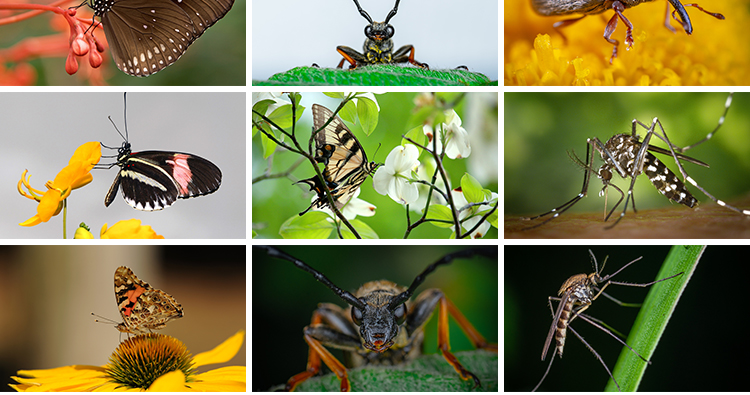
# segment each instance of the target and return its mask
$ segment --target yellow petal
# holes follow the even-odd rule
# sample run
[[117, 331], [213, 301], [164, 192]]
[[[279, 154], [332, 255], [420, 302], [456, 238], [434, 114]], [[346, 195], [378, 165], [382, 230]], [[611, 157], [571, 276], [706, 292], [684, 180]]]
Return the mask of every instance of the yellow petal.
[[239, 350], [243, 343], [245, 331], [240, 331], [212, 350], [198, 354], [194, 357], [195, 367], [218, 363], [223, 363], [229, 361]]
[[154, 392], [183, 392], [189, 390], [185, 386], [185, 376], [183, 372], [179, 370], [176, 370], [163, 375], [153, 382], [147, 391]]

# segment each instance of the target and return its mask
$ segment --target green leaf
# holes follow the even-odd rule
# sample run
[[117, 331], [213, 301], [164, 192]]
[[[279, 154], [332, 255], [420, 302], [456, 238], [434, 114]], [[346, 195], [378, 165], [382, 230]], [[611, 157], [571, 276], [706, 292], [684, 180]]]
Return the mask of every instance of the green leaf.
[[[680, 276], [653, 285], [644, 301], [626, 342], [646, 359], [650, 359], [683, 291], [693, 274], [706, 246], [673, 246], [656, 278], [657, 279], [665, 278], [683, 272]], [[636, 391], [648, 365], [625, 346], [613, 371], [615, 377], [622, 391]], [[618, 391], [617, 387], [610, 377], [605, 391]]]
[[[377, 239], [379, 238], [376, 232], [370, 227], [365, 223], [359, 220], [355, 219], [349, 221], [352, 226], [356, 229], [362, 239]], [[354, 235], [343, 223], [341, 227], [341, 232], [345, 240], [346, 239], [357, 239]]]
[[309, 212], [302, 216], [296, 215], [290, 218], [281, 225], [279, 233], [284, 239], [327, 239], [334, 229], [334, 225], [327, 221], [329, 217], [325, 212]]
[[485, 201], [485, 194], [481, 184], [472, 176], [468, 173], [465, 173], [460, 182], [464, 197], [470, 203], [479, 203]]
[[[263, 155], [264, 159], [270, 157], [275, 151], [277, 144], [272, 140], [266, 136], [263, 132], [261, 135], [261, 144], [263, 151]], [[277, 133], [274, 133], [274, 129], [269, 132], [278, 138]]]
[[429, 210], [426, 217], [428, 219], [433, 219], [449, 221], [451, 223], [435, 222], [429, 222], [433, 225], [440, 228], [449, 228], [453, 226], [453, 219], [451, 210], [446, 206], [435, 204], [429, 206]]
[[[409, 138], [415, 142], [419, 144], [424, 145], [426, 138], [425, 134], [423, 132], [423, 128], [420, 124], [420, 126], [415, 127], [408, 131], [404, 136]], [[401, 145], [410, 144], [412, 143], [402, 138]], [[421, 148], [417, 147], [420, 152], [421, 152]]]
[[[463, 380], [441, 354], [423, 355], [413, 361], [393, 366], [368, 366], [349, 370], [348, 375], [352, 391], [389, 392], [393, 391], [404, 392], [443, 392], [466, 391], [498, 391], [498, 357], [497, 353], [481, 350], [458, 352], [454, 354], [465, 368], [476, 375], [481, 383], [481, 387], [473, 389], [473, 382]], [[302, 383], [295, 389], [299, 392], [340, 391], [340, 382], [334, 374], [329, 374], [309, 379]], [[284, 387], [280, 386], [269, 389], [273, 391]]]
[[282, 73], [275, 74], [266, 81], [253, 81], [253, 86], [276, 85], [329, 85], [372, 86], [440, 86], [452, 85], [457, 86], [498, 86], [498, 81], [492, 81], [483, 74], [460, 70], [424, 70], [420, 68], [395, 65], [371, 65], [373, 66], [360, 67], [354, 70], [317, 68], [311, 67], [298, 67]]
[[365, 134], [369, 136], [375, 129], [378, 123], [378, 114], [379, 116], [377, 105], [372, 100], [365, 98], [357, 98], [357, 115], [359, 119], [361, 128], [362, 128]]

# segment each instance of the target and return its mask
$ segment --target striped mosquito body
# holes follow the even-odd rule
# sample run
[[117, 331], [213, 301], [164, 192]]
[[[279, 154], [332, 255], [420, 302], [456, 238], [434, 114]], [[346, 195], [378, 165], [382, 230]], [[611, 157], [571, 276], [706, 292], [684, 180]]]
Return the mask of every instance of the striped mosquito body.
[[[662, 124], [657, 117], [648, 125], [635, 119], [632, 122], [632, 132], [628, 134], [618, 134], [603, 143], [597, 138], [588, 138], [585, 162], [579, 158], [574, 153], [570, 153], [571, 159], [584, 169], [584, 179], [581, 192], [566, 203], [547, 212], [524, 220], [534, 220], [549, 216], [543, 221], [522, 230], [529, 230], [544, 225], [569, 209], [587, 195], [591, 173], [600, 179], [603, 185], [599, 195], [603, 195], [611, 185], [619, 194], [619, 199], [605, 217], [605, 222], [610, 218], [620, 204], [625, 200], [623, 209], [616, 221], [605, 229], [610, 229], [619, 223], [627, 211], [629, 205], [637, 213], [633, 192], [636, 178], [644, 173], [657, 190], [670, 200], [694, 208], [699, 203], [686, 187], [685, 182], [689, 183], [719, 205], [744, 215], [750, 216], [750, 210], [736, 208], [710, 194], [688, 175], [683, 166], [683, 161], [706, 167], [710, 166], [700, 160], [685, 156], [684, 152], [710, 139], [723, 124], [732, 101], [731, 93], [725, 103], [725, 109], [716, 126], [706, 137], [694, 144], [682, 148], [675, 145], [670, 141]], [[674, 160], [682, 176], [682, 180], [653, 154], [670, 155]], [[613, 173], [619, 174], [624, 179], [630, 178], [630, 183], [626, 193], [611, 182]], [[597, 170], [593, 166], [595, 152], [599, 154], [603, 163]], [[666, 143], [668, 148], [661, 148], [650, 143], [652, 139], [656, 141], [661, 140]], [[639, 127], [647, 131], [642, 141], [637, 132]]]
[[[606, 328], [602, 321], [583, 313], [601, 295], [622, 306], [635, 306], [620, 301], [605, 293], [604, 289], [611, 284], [645, 288], [652, 285], [681, 275], [683, 272], [658, 280], [647, 283], [630, 283], [613, 281], [610, 279], [635, 262], [639, 261], [642, 257], [637, 258], [623, 266], [615, 272], [605, 276], [601, 275], [608, 257], [604, 261], [600, 269], [593, 253], [590, 249], [589, 254], [595, 270], [592, 274], [577, 274], [570, 277], [565, 281], [558, 292], [558, 297], [548, 297], [548, 304], [553, 317], [553, 321], [548, 332], [542, 352], [541, 360], [544, 361], [549, 352], [552, 339], [555, 339], [555, 347], [546, 370], [542, 378], [532, 391], [536, 391], [547, 376], [554, 361], [555, 354], [562, 358], [568, 329], [595, 355], [619, 389], [620, 387], [611, 372], [602, 358], [570, 325], [576, 318], [580, 318], [608, 334], [627, 347], [644, 362], [651, 363], [616, 335]], [[556, 311], [552, 304], [552, 300], [559, 301]]]
[[[556, 345], [555, 350], [558, 355], [562, 357], [569, 323], [574, 318], [574, 307], [577, 305], [587, 306], [591, 304], [594, 296], [592, 289], [592, 279], [588, 276], [584, 274], [579, 274], [571, 277], [563, 284], [557, 295], [563, 297], [558, 305], [557, 320], [557, 324], [551, 327], [550, 330], [554, 330], [554, 337]], [[549, 346], [546, 344], [542, 360], [544, 360]]]

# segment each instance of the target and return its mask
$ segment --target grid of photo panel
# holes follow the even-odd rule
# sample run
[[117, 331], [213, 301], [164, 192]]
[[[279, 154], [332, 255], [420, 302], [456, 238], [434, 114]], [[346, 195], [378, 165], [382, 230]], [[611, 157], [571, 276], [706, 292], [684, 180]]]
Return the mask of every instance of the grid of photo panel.
[[[5, 391], [365, 391], [372, 392], [735, 391], [743, 362], [727, 361], [727, 350], [743, 356], [741, 288], [727, 281], [727, 274], [744, 280], [750, 231], [750, 95], [747, 71], [750, 58], [742, 39], [750, 11], [746, 0], [680, 1], [450, 0], [276, 0], [0, 0], [0, 163], [2, 171], [0, 240], [0, 367]], [[499, 381], [498, 350], [504, 351], [503, 379]], [[505, 338], [498, 340], [501, 312]]]

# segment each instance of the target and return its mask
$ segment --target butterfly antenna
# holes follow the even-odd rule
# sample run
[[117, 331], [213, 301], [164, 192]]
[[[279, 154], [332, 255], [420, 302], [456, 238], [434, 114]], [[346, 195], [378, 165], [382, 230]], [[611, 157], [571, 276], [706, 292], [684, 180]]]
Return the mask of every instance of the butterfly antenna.
[[127, 102], [126, 97], [127, 93], [125, 91], [124, 96], [124, 120], [126, 136], [125, 137], [125, 141], [129, 141], [128, 138], [127, 118]]

